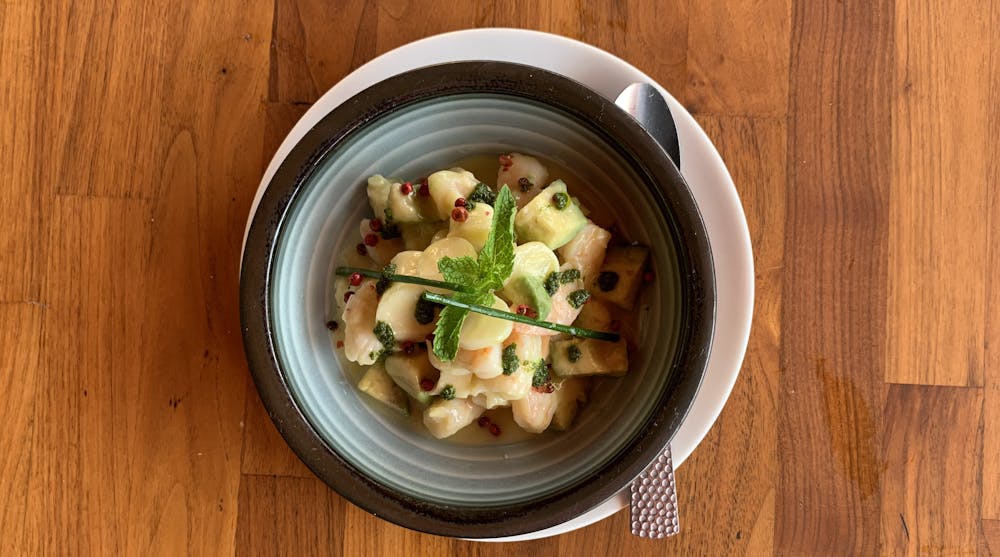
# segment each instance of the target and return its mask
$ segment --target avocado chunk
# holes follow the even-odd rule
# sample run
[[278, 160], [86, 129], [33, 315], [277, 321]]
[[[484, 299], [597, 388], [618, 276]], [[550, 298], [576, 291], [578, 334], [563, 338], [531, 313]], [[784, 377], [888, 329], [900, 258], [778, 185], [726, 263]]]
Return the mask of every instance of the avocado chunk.
[[545, 319], [551, 311], [552, 300], [546, 291], [542, 281], [533, 276], [523, 275], [516, 278], [505, 287], [504, 292], [511, 302], [511, 306], [516, 309], [517, 306], [523, 304], [535, 310], [539, 319]]
[[625, 310], [631, 310], [634, 306], [635, 300], [642, 281], [642, 277], [649, 254], [648, 248], [644, 246], [617, 246], [608, 248], [604, 261], [590, 291], [597, 297], [612, 303]]
[[426, 354], [419, 350], [409, 355], [402, 352], [396, 352], [385, 359], [385, 369], [389, 377], [408, 394], [422, 404], [428, 404], [431, 397], [430, 393], [425, 391], [421, 388], [420, 383], [425, 380], [430, 380], [436, 385], [440, 372], [430, 364]]
[[381, 365], [377, 364], [368, 368], [358, 384], [358, 389], [393, 409], [405, 415], [409, 414], [407, 394], [397, 385], [393, 381]]
[[587, 219], [577, 204], [568, 197], [566, 185], [562, 180], [556, 180], [543, 190], [515, 215], [515, 229], [520, 241], [539, 241], [544, 243], [551, 249], [559, 248], [569, 242], [587, 223]]
[[550, 353], [553, 371], [561, 377], [568, 377], [594, 375], [619, 376], [626, 374], [628, 370], [628, 355], [626, 342], [623, 338], [616, 342], [611, 342], [592, 339], [569, 339], [552, 342]]

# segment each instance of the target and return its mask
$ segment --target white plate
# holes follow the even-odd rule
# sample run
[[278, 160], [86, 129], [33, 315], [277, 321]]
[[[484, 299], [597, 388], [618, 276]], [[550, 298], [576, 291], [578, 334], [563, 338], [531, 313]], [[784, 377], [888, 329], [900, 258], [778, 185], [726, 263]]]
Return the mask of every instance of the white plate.
[[[707, 228], [715, 263], [717, 294], [717, 319], [713, 345], [705, 378], [691, 409], [672, 442], [673, 460], [678, 467], [687, 459], [721, 413], [739, 373], [748, 340], [752, 314], [754, 287], [753, 263], [749, 233], [739, 197], [724, 162], [705, 133], [679, 102], [657, 84], [666, 95], [678, 129], [683, 173], [692, 189]], [[323, 117], [340, 104], [364, 89], [393, 75], [432, 64], [468, 60], [494, 60], [528, 64], [571, 77], [613, 100], [630, 83], [643, 81], [655, 83], [651, 78], [624, 61], [600, 49], [571, 39], [539, 32], [511, 29], [476, 29], [442, 34], [408, 44], [382, 55], [357, 69], [325, 93], [302, 117], [281, 144], [264, 174], [250, 213], [252, 219], [267, 183], [295, 143]], [[565, 533], [606, 518], [628, 505], [628, 492], [624, 490], [614, 497], [571, 521], [538, 532], [487, 541], [515, 541], [535, 539]]]

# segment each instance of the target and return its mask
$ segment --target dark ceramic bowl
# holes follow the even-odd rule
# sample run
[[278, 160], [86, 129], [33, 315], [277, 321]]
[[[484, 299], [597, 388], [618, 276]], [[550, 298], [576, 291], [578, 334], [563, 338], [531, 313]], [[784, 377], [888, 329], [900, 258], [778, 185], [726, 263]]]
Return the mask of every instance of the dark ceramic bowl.
[[[384, 80], [337, 107], [301, 138], [272, 178], [251, 221], [242, 262], [241, 308], [246, 354], [260, 395], [282, 436], [313, 472], [350, 501], [376, 515], [414, 530], [465, 538], [494, 538], [533, 532], [569, 521], [618, 493], [670, 442], [693, 402], [708, 361], [715, 316], [715, 286], [712, 257], [703, 222], [689, 188], [655, 141], [626, 113], [605, 98], [571, 79], [532, 67], [500, 62], [461, 62], [423, 68]], [[629, 375], [607, 382], [594, 394], [568, 433], [540, 435], [527, 441], [468, 445], [435, 440], [409, 421], [366, 401], [354, 386], [350, 365], [342, 360], [323, 323], [334, 313], [332, 279], [338, 253], [358, 242], [358, 221], [368, 212], [364, 184], [367, 175], [421, 176], [474, 154], [494, 154], [513, 150], [543, 155], [588, 179], [586, 201], [611, 213], [627, 237], [650, 246], [657, 279], [645, 287]]]

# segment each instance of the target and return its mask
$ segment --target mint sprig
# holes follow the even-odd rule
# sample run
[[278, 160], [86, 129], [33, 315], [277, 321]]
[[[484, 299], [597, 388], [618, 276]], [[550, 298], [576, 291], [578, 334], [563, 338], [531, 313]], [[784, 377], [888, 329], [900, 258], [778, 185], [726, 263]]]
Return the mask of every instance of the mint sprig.
[[[508, 187], [504, 185], [497, 195], [491, 227], [486, 240], [476, 259], [467, 256], [458, 258], [444, 257], [438, 261], [438, 268], [446, 282], [463, 285], [468, 292], [457, 292], [453, 298], [464, 305], [483, 305], [492, 306], [493, 291], [500, 288], [512, 272], [513, 266], [515, 241], [514, 232], [514, 217], [516, 210], [516, 203]], [[436, 357], [443, 361], [451, 361], [456, 357], [459, 347], [460, 331], [470, 309], [449, 305], [440, 314], [434, 333], [433, 350]]]

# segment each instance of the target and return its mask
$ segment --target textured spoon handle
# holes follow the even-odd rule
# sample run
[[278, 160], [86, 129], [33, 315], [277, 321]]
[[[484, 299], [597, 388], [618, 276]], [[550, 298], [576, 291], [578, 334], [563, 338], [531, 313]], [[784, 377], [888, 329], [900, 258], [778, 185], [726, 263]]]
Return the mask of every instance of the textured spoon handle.
[[637, 536], [651, 538], [664, 538], [678, 533], [680, 529], [677, 507], [676, 489], [670, 448], [669, 446], [630, 484], [630, 516], [632, 533]]

